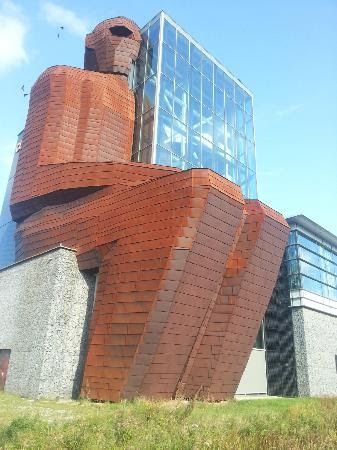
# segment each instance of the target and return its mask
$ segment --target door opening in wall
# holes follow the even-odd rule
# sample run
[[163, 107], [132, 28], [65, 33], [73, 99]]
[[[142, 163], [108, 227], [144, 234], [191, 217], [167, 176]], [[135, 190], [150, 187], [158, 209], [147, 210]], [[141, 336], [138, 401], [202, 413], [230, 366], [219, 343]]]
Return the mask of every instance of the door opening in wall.
[[10, 358], [11, 350], [7, 349], [0, 349], [0, 391], [3, 391], [5, 386], [7, 374], [9, 363]]

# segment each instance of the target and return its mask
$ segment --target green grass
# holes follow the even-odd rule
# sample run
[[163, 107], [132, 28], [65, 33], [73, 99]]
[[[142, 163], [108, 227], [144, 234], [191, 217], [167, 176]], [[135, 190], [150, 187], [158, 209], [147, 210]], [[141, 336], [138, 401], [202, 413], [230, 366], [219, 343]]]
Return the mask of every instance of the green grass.
[[137, 449], [236, 449], [258, 450], [269, 449], [285, 450], [308, 449], [325, 449], [329, 450], [337, 448], [337, 401], [333, 399], [274, 399], [233, 401], [218, 403], [188, 402], [182, 401], [154, 402], [143, 400], [114, 404], [83, 401], [71, 401], [29, 400], [6, 394], [0, 394], [0, 449], [7, 449]]

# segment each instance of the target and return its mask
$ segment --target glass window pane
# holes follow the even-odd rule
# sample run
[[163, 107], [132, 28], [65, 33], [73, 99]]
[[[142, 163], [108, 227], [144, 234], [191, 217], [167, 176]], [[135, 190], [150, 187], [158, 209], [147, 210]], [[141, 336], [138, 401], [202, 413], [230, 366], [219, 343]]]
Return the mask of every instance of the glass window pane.
[[132, 152], [133, 154], [138, 153], [140, 146], [140, 139], [141, 121], [141, 117], [140, 117], [135, 120], [134, 130], [133, 143], [133, 147]]
[[174, 49], [175, 49], [176, 43], [176, 30], [165, 18], [164, 24], [163, 37], [164, 43], [165, 41], [168, 45]]
[[155, 102], [156, 84], [156, 77], [154, 76], [146, 80], [144, 87], [144, 92], [143, 109], [143, 113], [154, 107]]
[[225, 74], [224, 75], [224, 80], [226, 95], [232, 98], [234, 98], [234, 83], [232, 79], [227, 76], [229, 75]]
[[214, 90], [214, 100], [215, 108], [214, 106], [215, 112], [219, 117], [224, 118], [225, 109], [224, 102], [224, 92], [216, 88]]
[[143, 93], [144, 85], [143, 84], [139, 86], [138, 86], [136, 91], [135, 98], [135, 106], [136, 110], [135, 113], [136, 117], [140, 115], [142, 112], [143, 97]]
[[227, 125], [226, 128], [226, 151], [233, 156], [235, 155], [235, 140], [234, 129], [231, 127]]
[[175, 69], [176, 83], [178, 84], [186, 90], [188, 90], [189, 70], [189, 64], [184, 59], [177, 55], [176, 60], [176, 71]]
[[228, 97], [226, 95], [226, 102], [225, 106], [226, 110], [226, 122], [232, 126], [235, 126], [235, 119], [234, 104], [232, 100]]
[[201, 73], [192, 67], [191, 66], [190, 79], [190, 94], [198, 100], [200, 101], [201, 99]]
[[246, 165], [246, 155], [245, 140], [242, 135], [238, 134], [237, 133], [236, 140], [236, 157], [242, 164]]
[[236, 111], [236, 129], [240, 132], [244, 134], [245, 130], [244, 116], [244, 112], [243, 109], [242, 109], [236, 105], [235, 109]]
[[230, 180], [231, 181], [236, 182], [236, 164], [235, 160], [231, 155], [227, 154], [226, 155], [226, 178]]
[[140, 148], [142, 149], [152, 144], [153, 140], [153, 126], [154, 114], [154, 110], [150, 110], [142, 116], [142, 122], [141, 141]]
[[159, 37], [160, 21], [158, 19], [155, 23], [150, 26], [149, 31], [149, 47], [151, 47], [155, 45], [158, 41]]
[[298, 232], [297, 236], [297, 240], [298, 244], [302, 245], [310, 250], [319, 254], [320, 250], [320, 248], [319, 244], [303, 235], [299, 232]]
[[214, 144], [218, 147], [223, 150], [225, 149], [225, 122], [216, 116], [214, 118]]
[[142, 46], [145, 50], [147, 48], [148, 40], [148, 32], [149, 30], [148, 29], [141, 34], [142, 42]]
[[168, 114], [164, 111], [161, 109], [159, 109], [158, 125], [157, 132], [157, 140], [158, 144], [170, 150], [171, 149], [172, 133], [172, 116]]
[[245, 95], [244, 97], [244, 92], [241, 88], [241, 87], [236, 84], [235, 85], [235, 102], [240, 105], [240, 106], [243, 110], [245, 101], [244, 102]]
[[301, 279], [300, 275], [293, 275], [289, 277], [289, 283], [290, 289], [300, 289], [301, 287]]
[[159, 102], [161, 107], [170, 113], [173, 113], [174, 88], [174, 82], [169, 79], [163, 75], [161, 76], [160, 85], [160, 97]]
[[136, 70], [135, 68], [136, 75], [135, 73], [136, 80], [136, 84], [140, 84], [143, 83], [145, 75], [145, 69], [146, 53], [145, 48], [142, 46], [140, 50], [140, 53], [136, 61]]
[[202, 162], [201, 160], [202, 167], [207, 168], [213, 169], [213, 146], [210, 142], [205, 139], [201, 139], [201, 146]]
[[192, 97], [190, 95], [189, 100], [189, 109], [188, 113], [189, 117], [189, 127], [194, 131], [200, 133], [201, 131], [201, 104]]
[[206, 77], [202, 76], [202, 101], [203, 105], [207, 106], [208, 108], [213, 109], [213, 85]]
[[213, 82], [213, 63], [211, 60], [204, 56], [202, 62], [202, 72], [209, 80]]
[[172, 154], [172, 167], [181, 168], [179, 169], [184, 169], [185, 164], [183, 159], [180, 158], [174, 154]]
[[171, 166], [171, 151], [170, 153], [167, 149], [160, 147], [162, 146], [157, 145], [156, 150], [156, 164], [158, 164], [167, 166]]
[[252, 143], [254, 140], [254, 133], [253, 120], [250, 116], [246, 115], [246, 119], [248, 119], [246, 123], [246, 135], [247, 139], [251, 141]]
[[251, 199], [257, 199], [257, 194], [256, 177], [254, 172], [250, 170], [248, 170], [248, 198]]
[[191, 164], [194, 167], [200, 167], [201, 165], [201, 145], [200, 136], [193, 133], [194, 132], [189, 132], [188, 141], [188, 148], [187, 159]]
[[150, 146], [143, 149], [139, 152], [138, 159], [139, 162], [147, 163], [147, 164], [151, 163], [152, 151], [152, 146]]
[[202, 105], [202, 136], [208, 140], [211, 141], [213, 140], [213, 115], [211, 110], [204, 105]]
[[322, 284], [319, 282], [315, 280], [308, 278], [305, 276], [301, 276], [302, 282], [302, 288], [311, 292], [316, 293], [320, 295], [323, 295], [322, 288]]
[[158, 55], [158, 47], [157, 45], [148, 50], [147, 56], [146, 73], [146, 77], [152, 76], [153, 74], [157, 73]]
[[255, 155], [255, 145], [248, 141], [246, 143], [247, 161], [248, 168], [254, 171], [256, 170]]
[[250, 115], [254, 114], [253, 113], [252, 102], [252, 97], [248, 94], [246, 94], [245, 97], [245, 111]]
[[190, 47], [190, 62], [194, 67], [200, 71], [201, 69], [202, 54], [198, 48], [193, 44], [191, 42]]
[[167, 76], [173, 80], [174, 78], [175, 57], [174, 52], [168, 47], [164, 44], [163, 43], [162, 50], [162, 72]]
[[247, 177], [246, 168], [245, 166], [239, 163], [237, 163], [237, 171], [238, 175], [237, 182], [241, 188], [242, 192], [245, 197], [247, 197], [248, 193]]
[[175, 90], [174, 109], [174, 115], [181, 121], [186, 124], [187, 122], [187, 110], [188, 96], [187, 92], [177, 85]]
[[286, 250], [286, 254], [287, 260], [289, 260], [297, 258], [297, 246], [295, 245], [289, 245]]
[[225, 153], [219, 149], [215, 149], [214, 158], [215, 156], [214, 167], [215, 171], [219, 174], [223, 176], [225, 176], [226, 170], [225, 171], [226, 167]]
[[185, 58], [188, 62], [189, 60], [189, 42], [187, 38], [182, 34], [178, 31], [177, 34], [177, 50], [178, 54]]
[[173, 121], [172, 146], [172, 152], [179, 156], [180, 157], [185, 157], [186, 153], [186, 147], [187, 139], [186, 130], [186, 126], [183, 124], [178, 120], [174, 119]]
[[216, 65], [214, 65], [214, 81], [217, 87], [222, 90], [224, 89], [224, 72]]

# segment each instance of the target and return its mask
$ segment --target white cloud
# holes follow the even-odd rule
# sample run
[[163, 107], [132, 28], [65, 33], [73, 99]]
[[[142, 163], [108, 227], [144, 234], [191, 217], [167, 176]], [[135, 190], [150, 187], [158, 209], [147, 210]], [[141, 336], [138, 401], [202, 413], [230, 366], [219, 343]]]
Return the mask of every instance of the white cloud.
[[58, 26], [63, 26], [68, 31], [74, 34], [78, 35], [82, 37], [87, 33], [87, 22], [79, 17], [72, 11], [54, 3], [49, 1], [42, 4], [42, 10], [45, 18], [50, 24]]
[[293, 104], [295, 105], [290, 105], [290, 106], [284, 109], [276, 111], [276, 115], [280, 117], [284, 117], [289, 115], [300, 110], [302, 107], [302, 105], [300, 104]]
[[3, 0], [0, 4], [0, 72], [4, 72], [20, 64], [28, 61], [28, 56], [25, 47], [25, 39], [27, 31], [27, 26], [22, 16], [20, 9], [11, 1], [7, 0]]

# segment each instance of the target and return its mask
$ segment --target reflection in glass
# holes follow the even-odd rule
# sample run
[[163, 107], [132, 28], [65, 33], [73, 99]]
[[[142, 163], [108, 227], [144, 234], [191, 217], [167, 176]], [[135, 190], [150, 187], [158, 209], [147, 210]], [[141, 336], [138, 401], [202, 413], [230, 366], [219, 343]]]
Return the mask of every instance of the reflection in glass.
[[236, 180], [236, 164], [235, 160], [231, 155], [227, 154], [226, 155], [226, 178], [227, 178], [231, 181], [235, 182]]
[[213, 167], [213, 147], [211, 143], [212, 142], [207, 141], [206, 139], [202, 138], [201, 142], [201, 146], [202, 162], [201, 160], [202, 167], [212, 169]]
[[144, 87], [144, 92], [143, 109], [143, 113], [154, 107], [155, 103], [156, 83], [156, 77], [154, 76], [146, 80]]
[[142, 112], [143, 98], [143, 90], [144, 86], [143, 84], [139, 86], [138, 85], [135, 96], [135, 114], [137, 118]]
[[175, 57], [174, 53], [169, 47], [164, 44], [163, 43], [162, 50], [162, 73], [163, 73], [167, 76], [173, 80], [174, 79], [174, 75]]
[[218, 117], [216, 115], [214, 118], [214, 142], [216, 146], [223, 150], [225, 149], [225, 122]]
[[177, 55], [176, 60], [176, 72], [175, 70], [176, 78], [176, 83], [182, 87], [186, 90], [188, 90], [189, 70], [189, 65], [184, 59]]
[[177, 156], [184, 157], [186, 154], [186, 145], [187, 141], [186, 132], [186, 126], [183, 124], [178, 120], [174, 119], [173, 121], [172, 136], [172, 150]]
[[236, 106], [235, 111], [236, 109], [236, 127], [238, 131], [244, 134], [245, 130], [244, 121], [244, 112], [240, 107]]
[[224, 118], [225, 109], [224, 102], [224, 92], [216, 88], [214, 90], [214, 106], [215, 112], [219, 117]]
[[243, 110], [245, 101], [244, 97], [244, 93], [240, 86], [239, 87], [236, 83], [235, 86], [235, 101]]
[[140, 148], [142, 149], [152, 144], [153, 140], [153, 127], [154, 111], [153, 109], [142, 115], [142, 124], [141, 141]]
[[234, 98], [234, 84], [233, 80], [231, 80], [224, 72], [224, 80], [226, 96], [229, 96], [230, 98]]
[[176, 43], [176, 30], [166, 19], [164, 22], [163, 39], [168, 45], [174, 49], [175, 49]]
[[214, 169], [217, 173], [223, 176], [224, 176], [225, 172], [226, 164], [225, 157], [225, 153], [219, 149], [217, 147], [215, 150], [215, 154]]
[[239, 163], [237, 163], [238, 179], [237, 183], [241, 188], [243, 194], [246, 198], [248, 196], [248, 192], [247, 177], [246, 168], [243, 164]]
[[173, 81], [172, 81], [163, 75], [162, 75], [160, 83], [160, 95], [159, 102], [160, 106], [170, 113], [173, 113], [173, 109], [174, 89], [174, 85]]
[[168, 114], [163, 110], [160, 107], [159, 110], [158, 124], [157, 133], [157, 140], [158, 144], [170, 150], [171, 149], [172, 135], [172, 116]]
[[235, 154], [235, 147], [234, 130], [231, 126], [227, 125], [226, 128], [226, 151], [230, 154], [234, 156]]
[[160, 21], [158, 20], [150, 26], [149, 31], [149, 47], [151, 47], [155, 45], [158, 41], [159, 37], [160, 23]]
[[255, 157], [255, 145], [248, 141], [246, 141], [247, 162], [247, 167], [255, 172], [256, 168]]
[[162, 146], [157, 145], [156, 150], [156, 164], [158, 164], [167, 166], [171, 166], [171, 151], [170, 153], [167, 149], [160, 147]]
[[242, 164], [246, 164], [245, 144], [245, 140], [242, 135], [238, 134], [237, 133], [236, 146], [236, 157]]
[[177, 86], [176, 87], [175, 91], [174, 108], [174, 114], [178, 119], [186, 124], [187, 122], [187, 110], [188, 96], [187, 92], [182, 89], [181, 87]]
[[200, 71], [201, 69], [202, 54], [198, 48], [192, 43], [190, 43], [190, 62], [194, 67]]
[[257, 193], [256, 180], [255, 173], [252, 171], [248, 169], [247, 171], [248, 175], [248, 198], [251, 199], [257, 199]]
[[213, 84], [204, 76], [202, 76], [202, 104], [211, 109], [213, 109]]
[[184, 169], [184, 161], [180, 158], [174, 154], [172, 154], [172, 167], [181, 168], [179, 169]]
[[149, 49], [147, 54], [146, 73], [146, 77], [147, 77], [151, 76], [157, 72], [158, 56], [158, 47], [157, 45], [152, 48]]
[[191, 66], [190, 79], [190, 94], [198, 100], [200, 101], [201, 99], [201, 73], [192, 67]]
[[187, 60], [188, 62], [189, 58], [189, 42], [187, 38], [182, 34], [178, 31], [177, 32], [177, 53]]
[[213, 139], [213, 117], [212, 112], [210, 109], [203, 105], [202, 108], [202, 136], [210, 141], [214, 140]]
[[190, 163], [195, 167], [200, 167], [201, 165], [201, 147], [200, 136], [192, 132], [189, 132], [188, 139], [188, 149], [187, 158]]
[[234, 103], [230, 98], [226, 96], [226, 102], [225, 106], [226, 112], [226, 122], [232, 126], [236, 125], [235, 124], [235, 120]]
[[214, 82], [217, 87], [223, 90], [224, 88], [224, 72], [216, 65], [214, 65]]
[[192, 97], [190, 95], [189, 100], [189, 109], [188, 113], [189, 117], [189, 127], [194, 131], [200, 133], [201, 131], [201, 104]]
[[248, 94], [246, 92], [245, 97], [245, 110], [249, 115], [253, 115], [252, 101], [252, 97]]
[[254, 140], [254, 134], [253, 119], [246, 115], [246, 119], [248, 119], [246, 123], [246, 135], [247, 139], [251, 141], [252, 143]]
[[207, 77], [212, 83], [213, 81], [213, 64], [211, 60], [205, 56], [204, 55], [202, 62], [202, 71], [203, 75]]

